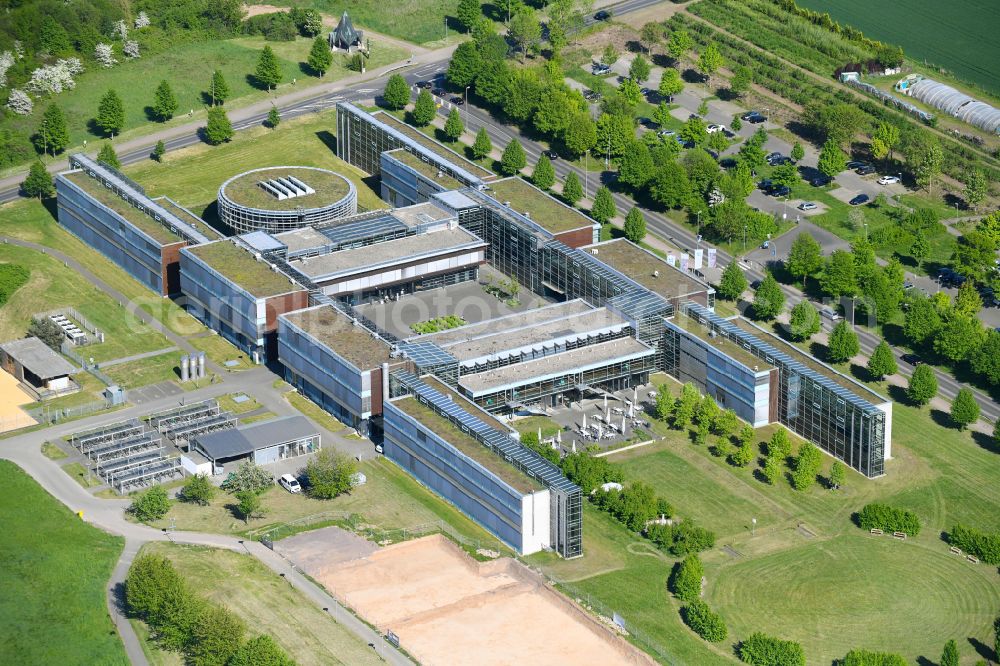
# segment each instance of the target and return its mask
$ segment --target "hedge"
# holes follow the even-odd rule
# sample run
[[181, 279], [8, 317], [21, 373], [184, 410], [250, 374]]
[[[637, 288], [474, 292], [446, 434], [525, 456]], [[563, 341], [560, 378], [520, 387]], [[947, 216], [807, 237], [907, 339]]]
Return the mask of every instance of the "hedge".
[[957, 523], [948, 534], [948, 542], [988, 564], [995, 565], [1000, 564], [1000, 532], [985, 532], [975, 528], [966, 527]]
[[720, 616], [712, 611], [706, 603], [700, 600], [695, 600], [681, 609], [682, 618], [689, 627], [705, 640], [712, 642], [720, 642], [726, 639], [728, 634], [726, 626]]
[[690, 554], [680, 562], [675, 563], [669, 582], [669, 587], [676, 597], [683, 601], [692, 602], [700, 598], [704, 569], [699, 557], [695, 554]]
[[865, 650], [851, 650], [841, 662], [841, 666], [908, 666], [908, 662], [904, 658], [897, 654], [876, 652]]
[[888, 532], [903, 532], [910, 536], [916, 536], [920, 530], [920, 520], [913, 512], [878, 503], [873, 503], [865, 506], [857, 515], [858, 525], [863, 529], [881, 529]]
[[792, 641], [787, 641], [756, 632], [740, 643], [738, 650], [739, 658], [746, 663], [756, 666], [805, 666], [805, 656], [801, 645]]

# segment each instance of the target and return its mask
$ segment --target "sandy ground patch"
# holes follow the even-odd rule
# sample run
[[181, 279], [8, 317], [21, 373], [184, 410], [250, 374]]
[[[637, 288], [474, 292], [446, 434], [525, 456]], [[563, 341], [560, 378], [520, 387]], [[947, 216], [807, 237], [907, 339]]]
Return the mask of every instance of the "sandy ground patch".
[[247, 15], [248, 18], [258, 15], [274, 13], [287, 10], [286, 8], [265, 4], [259, 4], [257, 5], [246, 5]]
[[329, 561], [317, 557], [324, 543], [339, 543], [340, 538], [321, 534], [336, 527], [295, 536], [296, 542], [280, 541], [283, 553], [381, 631], [391, 630], [400, 637], [401, 645], [424, 665], [474, 663], [478, 666], [574, 664], [653, 664], [652, 660], [560, 594], [548, 587], [543, 580], [515, 560], [507, 559], [477, 563], [446, 538], [434, 535], [373, 550], [368, 556], [345, 562], [336, 548], [329, 548]]
[[21, 388], [17, 379], [5, 371], [0, 370], [0, 432], [4, 432], [27, 426], [35, 425], [37, 422], [21, 409], [22, 405], [34, 402], [33, 398]]

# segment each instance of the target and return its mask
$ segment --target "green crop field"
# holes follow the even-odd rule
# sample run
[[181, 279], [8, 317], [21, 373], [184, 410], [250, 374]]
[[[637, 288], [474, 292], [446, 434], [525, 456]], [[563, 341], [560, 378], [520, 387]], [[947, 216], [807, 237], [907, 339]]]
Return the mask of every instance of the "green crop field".
[[4, 535], [0, 548], [0, 588], [0, 664], [76, 664], [127, 665], [128, 660], [108, 613], [104, 589], [123, 547], [123, 541], [86, 524], [50, 495], [18, 467], [8, 461], [0, 461], [0, 522]]
[[1000, 41], [996, 38], [1000, 27], [1000, 5], [990, 0], [951, 0], [945, 3], [928, 0], [909, 0], [905, 2], [872, 2], [864, 0], [797, 0], [800, 6], [816, 11], [828, 12], [834, 20], [860, 29], [870, 38], [902, 46], [907, 55], [917, 61], [925, 61], [952, 71], [959, 77], [975, 83], [996, 94], [1000, 94]]
[[[970, 642], [992, 645], [991, 624], [1000, 606], [1000, 582], [994, 566], [974, 565], [951, 553], [940, 535], [957, 521], [991, 530], [1000, 529], [1000, 498], [994, 482], [1000, 472], [1000, 455], [979, 445], [969, 434], [943, 427], [925, 410], [894, 404], [893, 455], [884, 477], [870, 481], [851, 471], [841, 491], [830, 491], [818, 485], [805, 492], [794, 491], [784, 479], [772, 487], [758, 480], [751, 469], [735, 469], [683, 435], [656, 425], [656, 432], [667, 435], [661, 443], [609, 457], [621, 465], [627, 480], [644, 480], [675, 505], [679, 514], [717, 532], [716, 548], [702, 555], [706, 570], [705, 600], [726, 621], [731, 635], [716, 646], [700, 640], [680, 621], [677, 602], [664, 589], [674, 560], [590, 505], [584, 507], [584, 558], [564, 562], [547, 553], [527, 558], [564, 586], [564, 591], [594, 605], [601, 612], [618, 611], [639, 634], [637, 642], [645, 648], [644, 639], [658, 646], [676, 663], [734, 663], [733, 644], [756, 630], [801, 642], [810, 664], [829, 664], [854, 647], [897, 652], [912, 662], [936, 661], [946, 640], [956, 638], [966, 664], [975, 660]], [[853, 525], [850, 515], [871, 501], [882, 501], [917, 512], [924, 526], [919, 536], [902, 541], [870, 535]], [[824, 456], [821, 478], [827, 474], [833, 459]], [[760, 442], [768, 438], [773, 426], [757, 432]], [[758, 519], [752, 536], [751, 518]]]

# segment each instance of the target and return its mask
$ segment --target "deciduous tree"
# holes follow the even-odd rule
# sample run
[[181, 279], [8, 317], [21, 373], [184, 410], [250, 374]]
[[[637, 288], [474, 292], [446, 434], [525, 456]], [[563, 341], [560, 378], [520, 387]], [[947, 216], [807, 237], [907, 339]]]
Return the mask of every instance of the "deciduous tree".
[[793, 307], [790, 314], [790, 322], [789, 329], [791, 337], [796, 340], [801, 341], [807, 340], [820, 330], [820, 320], [819, 315], [814, 306], [808, 300], [802, 300]]
[[225, 111], [222, 107], [210, 107], [208, 111], [207, 123], [205, 129], [205, 137], [207, 142], [212, 145], [218, 145], [228, 141], [233, 137], [234, 133], [231, 123]]
[[625, 237], [634, 243], [638, 243], [642, 241], [646, 234], [646, 224], [645, 219], [641, 211], [638, 207], [633, 207], [626, 216], [623, 229]]
[[661, 96], [668, 99], [680, 93], [684, 87], [684, 83], [678, 71], [673, 68], [669, 67], [664, 70], [658, 87], [658, 91]]
[[961, 388], [954, 399], [951, 406], [950, 415], [952, 420], [961, 431], [978, 420], [980, 413], [980, 408], [971, 390], [967, 388]]
[[295, 662], [291, 659], [271, 637], [266, 634], [257, 636], [248, 640], [241, 645], [227, 662], [227, 666], [295, 666]]
[[827, 177], [832, 178], [841, 172], [846, 168], [846, 156], [837, 143], [829, 139], [823, 146], [820, 153], [817, 168]]
[[388, 108], [394, 110], [401, 110], [408, 104], [410, 96], [409, 86], [404, 78], [398, 74], [392, 74], [388, 80], [383, 91], [382, 100], [383, 104]]
[[755, 293], [753, 304], [753, 317], [759, 320], [768, 321], [775, 319], [784, 307], [785, 297], [773, 275], [769, 271]]
[[748, 92], [753, 81], [752, 72], [748, 67], [741, 65], [735, 67], [733, 75], [730, 80], [730, 91], [737, 97], [741, 97]]
[[972, 169], [966, 174], [964, 196], [967, 206], [975, 211], [978, 211], [980, 204], [985, 200], [989, 193], [989, 182], [985, 175], [981, 169]]
[[791, 153], [791, 157], [793, 161], [798, 162], [802, 160], [805, 156], [805, 152], [803, 147], [800, 142], [795, 142], [792, 148]]
[[172, 118], [178, 107], [178, 103], [174, 95], [168, 82], [164, 80], [160, 82], [154, 93], [154, 99], [152, 107], [154, 116], [161, 121], [166, 121]]
[[104, 143], [98, 154], [97, 161], [117, 169], [121, 169], [121, 164], [111, 143]]
[[642, 141], [634, 140], [628, 143], [623, 154], [619, 160], [619, 181], [637, 190], [643, 187], [653, 176], [655, 169], [649, 149]]
[[475, 159], [479, 160], [484, 159], [489, 156], [492, 151], [492, 143], [484, 126], [478, 131], [474, 142], [472, 146], [472, 152]]
[[69, 134], [64, 114], [59, 106], [51, 103], [46, 109], [39, 124], [37, 131], [33, 138], [36, 146], [40, 152], [54, 155], [63, 151], [69, 144]]
[[843, 296], [852, 296], [857, 293], [857, 285], [854, 262], [852, 254], [844, 250], [835, 250], [830, 256], [820, 278], [820, 285], [824, 292], [836, 298]]
[[483, 14], [481, 5], [479, 0], [459, 0], [456, 11], [456, 17], [461, 24], [466, 28], [466, 32], [470, 31], [479, 17]]
[[356, 471], [356, 466], [350, 457], [332, 448], [323, 448], [308, 461], [305, 470], [305, 474], [307, 482], [307, 492], [310, 497], [321, 499], [331, 499], [349, 491], [352, 486], [352, 478]]
[[177, 497], [183, 501], [204, 506], [208, 505], [215, 495], [216, 489], [206, 474], [196, 474], [187, 480]]
[[629, 77], [638, 83], [641, 83], [645, 81], [649, 78], [651, 69], [649, 61], [641, 54], [637, 54], [630, 66], [629, 73]]
[[585, 112], [578, 112], [571, 117], [562, 135], [563, 142], [567, 150], [574, 156], [578, 156], [593, 148], [597, 140], [597, 127], [589, 113]]
[[801, 279], [804, 285], [809, 276], [817, 274], [823, 266], [824, 262], [820, 245], [807, 231], [798, 235], [792, 243], [788, 257], [787, 268], [792, 275]]
[[[192, 626], [189, 642], [185, 649], [187, 662], [193, 666], [225, 666], [240, 647], [246, 627], [243, 621], [231, 611], [223, 606], [208, 604]], [[257, 495], [250, 495], [257, 501]]]
[[433, 97], [430, 91], [426, 89], [422, 89], [418, 95], [413, 108], [411, 115], [412, 122], [419, 127], [424, 127], [430, 124], [437, 112], [437, 107]]
[[736, 261], [731, 261], [722, 272], [719, 285], [717, 289], [719, 296], [727, 300], [735, 300], [748, 288], [748, 282], [742, 271], [738, 266]]
[[128, 509], [129, 512], [142, 522], [150, 522], [161, 519], [170, 509], [171, 502], [162, 486], [154, 485], [136, 497]]
[[600, 186], [596, 192], [590, 214], [592, 218], [602, 224], [609, 222], [617, 213], [615, 202], [609, 189], [605, 186]]
[[307, 61], [308, 66], [321, 77], [329, 70], [333, 62], [333, 56], [329, 44], [323, 36], [319, 35], [314, 39]]
[[710, 77], [724, 65], [724, 60], [717, 47], [714, 43], [709, 43], [699, 56], [698, 63], [699, 69], [705, 74]]
[[212, 101], [212, 105], [223, 104], [230, 96], [230, 91], [221, 70], [214, 70], [210, 83], [208, 94]]
[[891, 349], [884, 339], [876, 346], [867, 364], [867, 368], [871, 376], [880, 382], [886, 376], [895, 374], [898, 370], [897, 363]]
[[704, 574], [704, 569], [698, 554], [690, 554], [674, 565], [671, 577], [668, 582], [671, 591], [678, 599], [688, 602], [701, 598], [702, 581]]
[[676, 60], [680, 59], [687, 51], [693, 48], [694, 44], [694, 40], [686, 30], [673, 30], [670, 35], [667, 46], [668, 53]]
[[579, 180], [574, 171], [570, 171], [567, 175], [564, 182], [562, 190], [562, 196], [570, 205], [575, 205], [582, 199], [584, 194]]
[[514, 175], [521, 171], [526, 165], [526, 155], [519, 141], [515, 138], [510, 141], [505, 148], [501, 156], [500, 167], [501, 172], [507, 175]]
[[464, 131], [464, 125], [462, 122], [459, 110], [456, 108], [452, 108], [444, 125], [444, 133], [447, 139], [452, 142], [458, 141], [461, 137]]
[[542, 35], [541, 26], [535, 10], [526, 6], [513, 15], [508, 25], [508, 35], [513, 43], [521, 50], [522, 60], [528, 51], [537, 47]]
[[829, 482], [832, 489], [840, 489], [844, 483], [846, 476], [846, 467], [841, 461], [837, 460], [832, 465], [830, 473]]
[[937, 379], [933, 370], [930, 366], [922, 364], [915, 368], [908, 382], [907, 397], [916, 405], [925, 405], [937, 394], [938, 388], [938, 384]]
[[846, 320], [841, 320], [834, 328], [830, 336], [827, 353], [830, 361], [834, 363], [842, 363], [846, 362], [858, 354], [860, 350], [857, 334]]
[[690, 196], [691, 188], [686, 172], [682, 166], [675, 162], [670, 162], [657, 169], [649, 185], [650, 193], [654, 201], [667, 208], [681, 208]]

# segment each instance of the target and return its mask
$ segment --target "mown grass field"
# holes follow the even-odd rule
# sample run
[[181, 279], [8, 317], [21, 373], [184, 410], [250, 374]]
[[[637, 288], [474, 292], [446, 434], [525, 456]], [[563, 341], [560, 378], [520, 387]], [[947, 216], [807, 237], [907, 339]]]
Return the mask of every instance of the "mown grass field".
[[348, 11], [356, 29], [368, 28], [404, 40], [420, 44], [440, 40], [445, 37], [445, 20], [448, 19], [448, 35], [453, 36], [460, 26], [454, 17], [456, 4], [448, 0], [399, 0], [391, 5], [391, 9], [383, 3], [370, 0], [277, 0], [269, 4], [285, 7], [301, 7], [312, 8], [335, 18], [337, 22], [344, 11]]
[[[149, 543], [143, 549], [142, 553], [153, 553], [170, 559], [183, 579], [203, 597], [227, 607], [244, 620], [249, 628], [248, 637], [263, 634], [269, 635], [301, 666], [372, 664], [381, 662], [373, 650], [325, 613], [314, 603], [252, 556], [226, 550], [167, 543]], [[163, 652], [144, 639], [144, 646], [152, 664], [181, 664], [181, 660], [176, 653]], [[146, 630], [139, 633], [145, 639]]]
[[902, 46], [907, 56], [918, 61], [926, 61], [944, 68], [997, 94], [1000, 94], [1000, 70], [995, 66], [1000, 60], [1000, 42], [995, 38], [1000, 22], [1000, 6], [988, 0], [952, 0], [946, 4], [929, 0], [909, 0], [904, 3], [866, 2], [862, 0], [797, 0], [800, 6], [817, 11], [829, 13], [834, 20], [861, 29], [868, 37]]
[[123, 540], [87, 525], [45, 491], [16, 465], [0, 460], [0, 524], [5, 536], [0, 545], [0, 587], [0, 664], [77, 664], [128, 665], [128, 660], [108, 613], [105, 598], [105, 586], [123, 547]]
[[[958, 521], [991, 530], [1000, 529], [1000, 499], [994, 480], [1000, 472], [1000, 456], [967, 434], [943, 427], [925, 410], [894, 404], [893, 455], [884, 477], [870, 481], [851, 471], [844, 487], [835, 493], [818, 485], [807, 492], [793, 491], [785, 479], [770, 487], [756, 478], [753, 468], [737, 470], [680, 434], [657, 426], [662, 443], [610, 457], [623, 466], [627, 480], [646, 480], [675, 505], [680, 514], [716, 531], [717, 548], [703, 554], [707, 579], [705, 599], [729, 625], [730, 638], [718, 647], [701, 641], [681, 623], [675, 602], [663, 586], [673, 561], [603, 514], [585, 507], [584, 558], [566, 562], [544, 555], [529, 557], [556, 580], [569, 581], [571, 594], [591, 594], [666, 648], [677, 663], [733, 663], [732, 644], [754, 631], [763, 631], [803, 643], [809, 664], [829, 664], [854, 647], [898, 652], [912, 662], [922, 659], [935, 662], [946, 640], [956, 638], [966, 661], [973, 663], [973, 643], [992, 644], [991, 624], [1000, 605], [1000, 583], [994, 566], [974, 565], [950, 553], [940, 534]], [[870, 501], [883, 501], [917, 512], [924, 526], [919, 536], [905, 541], [870, 536], [852, 523], [851, 514]], [[820, 477], [824, 478], [833, 460], [825, 456]], [[769, 438], [770, 429], [758, 431], [758, 441]], [[757, 518], [755, 533], [751, 536], [751, 518]]]

